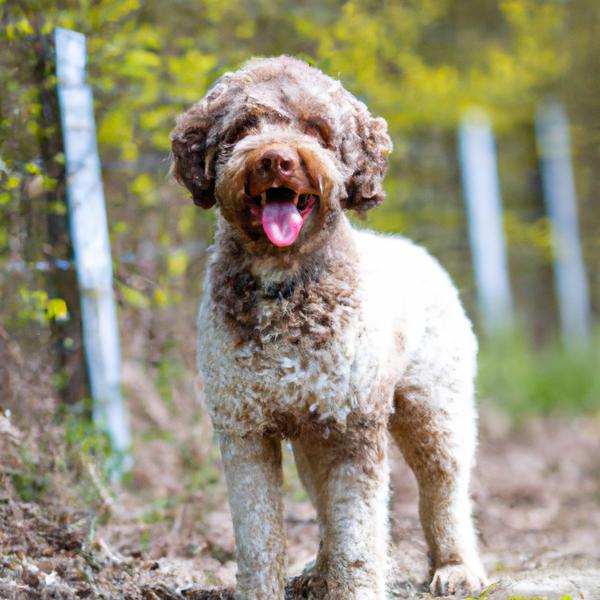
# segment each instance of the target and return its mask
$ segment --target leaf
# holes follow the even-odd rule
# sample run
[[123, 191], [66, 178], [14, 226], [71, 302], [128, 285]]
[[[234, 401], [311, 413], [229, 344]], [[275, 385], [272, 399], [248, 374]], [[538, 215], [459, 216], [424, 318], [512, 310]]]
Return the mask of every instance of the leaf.
[[139, 309], [144, 309], [150, 307], [150, 301], [147, 296], [140, 291], [132, 287], [130, 287], [122, 283], [119, 284], [119, 289], [125, 302], [134, 308]]
[[189, 261], [189, 257], [186, 251], [180, 248], [168, 257], [167, 268], [167, 272], [170, 277], [178, 277], [182, 276], [185, 272], [187, 268]]
[[53, 298], [47, 301], [46, 308], [46, 314], [48, 319], [58, 321], [64, 321], [68, 320], [69, 315], [68, 314], [67, 305], [64, 299], [60, 298]]

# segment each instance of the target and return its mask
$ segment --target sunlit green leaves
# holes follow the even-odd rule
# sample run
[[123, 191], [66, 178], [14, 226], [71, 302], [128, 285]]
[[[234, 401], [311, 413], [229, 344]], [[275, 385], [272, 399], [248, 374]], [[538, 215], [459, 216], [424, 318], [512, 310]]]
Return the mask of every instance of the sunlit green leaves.
[[5, 30], [6, 38], [8, 42], [13, 42], [16, 38], [21, 37], [26, 35], [30, 35], [34, 33], [34, 31], [29, 21], [26, 17], [22, 17], [22, 18], [12, 23], [7, 24]]
[[68, 319], [68, 314], [67, 305], [65, 301], [61, 298], [52, 298], [47, 300], [46, 307], [46, 317], [51, 320], [62, 321]]
[[169, 94], [174, 101], [179, 103], [190, 104], [198, 100], [211, 82], [209, 77], [217, 63], [217, 58], [194, 49], [190, 49], [177, 56], [170, 56], [166, 62], [168, 77], [172, 82], [172, 86], [169, 90]]
[[[466, 106], [477, 103], [486, 106], [500, 118], [514, 122], [517, 106], [531, 111], [530, 99], [540, 85], [547, 83], [563, 73], [566, 66], [565, 56], [558, 42], [557, 31], [563, 17], [564, 7], [558, 3], [517, 0], [500, 3], [496, 23], [491, 34], [469, 29], [469, 19], [456, 20], [458, 15], [452, 2], [401, 3], [383, 3], [375, 6], [363, 0], [354, 0], [343, 5], [338, 17], [329, 27], [311, 28], [309, 20], [297, 20], [298, 31], [318, 40], [317, 56], [326, 69], [340, 76], [354, 91], [367, 98], [372, 106], [389, 120], [394, 128], [404, 129], [425, 124], [454, 126]], [[456, 55], [456, 44], [465, 26], [464, 34], [475, 41], [476, 52]], [[430, 31], [440, 31], [437, 39]], [[447, 44], [448, 50], [444, 56], [443, 49]], [[474, 2], [473, 11], [479, 10]]]
[[50, 298], [45, 290], [30, 290], [23, 287], [19, 289], [20, 301], [20, 305], [17, 315], [20, 320], [25, 321], [33, 321], [38, 323], [42, 323], [50, 321], [63, 321], [68, 319], [69, 315], [66, 302], [61, 298]]
[[157, 185], [154, 177], [148, 173], [142, 173], [135, 178], [131, 183], [129, 187], [131, 191], [136, 195], [141, 205], [148, 206], [155, 204], [159, 199], [156, 187]]
[[112, 111], [105, 115], [101, 122], [98, 133], [100, 143], [108, 145], [119, 146], [124, 143], [132, 141], [134, 128], [130, 116], [126, 113], [116, 111]]
[[120, 282], [118, 288], [123, 299], [127, 304], [136, 309], [148, 308], [150, 305], [150, 300], [144, 293], [137, 289]]
[[171, 277], [178, 277], [182, 276], [185, 272], [187, 268], [189, 260], [188, 254], [183, 249], [179, 249], [174, 252], [168, 256], [167, 263], [167, 274]]
[[483, 344], [480, 357], [479, 396], [484, 399], [493, 399], [504, 410], [519, 418], [538, 413], [598, 412], [600, 392], [600, 379], [597, 366], [599, 362], [598, 350], [600, 346], [598, 339], [600, 332], [596, 331], [593, 346], [569, 347], [555, 339], [543, 349], [535, 349], [522, 333], [508, 334]]

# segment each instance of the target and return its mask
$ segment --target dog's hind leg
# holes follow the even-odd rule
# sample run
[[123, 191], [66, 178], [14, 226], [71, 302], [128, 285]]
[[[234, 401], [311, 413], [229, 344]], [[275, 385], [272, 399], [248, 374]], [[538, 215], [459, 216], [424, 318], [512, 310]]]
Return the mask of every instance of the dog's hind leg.
[[[395, 398], [395, 412], [390, 421], [390, 431], [417, 479], [419, 490], [419, 511], [431, 561], [431, 592], [437, 594], [448, 594], [462, 591], [471, 592], [479, 591], [485, 583], [484, 571], [478, 554], [475, 530], [472, 521], [469, 494], [469, 482], [475, 447], [475, 414], [472, 399], [472, 383], [462, 386], [458, 383], [440, 389], [438, 381], [434, 387], [415, 384], [417, 379], [409, 373], [410, 387], [397, 390]], [[438, 394], [445, 400], [440, 404]]]
[[316, 586], [323, 590], [323, 595], [316, 594], [308, 597], [325, 598], [329, 600], [384, 600], [388, 547], [388, 474], [386, 436], [384, 427], [374, 427], [359, 433], [335, 434], [326, 439], [316, 435], [301, 436], [293, 445], [303, 478], [319, 512], [322, 540], [314, 572]]
[[285, 539], [281, 491], [282, 485], [281, 446], [279, 441], [256, 434], [241, 437], [236, 435], [221, 434], [220, 442], [236, 539], [237, 573], [236, 600], [284, 600], [284, 591], [286, 559], [285, 554]]

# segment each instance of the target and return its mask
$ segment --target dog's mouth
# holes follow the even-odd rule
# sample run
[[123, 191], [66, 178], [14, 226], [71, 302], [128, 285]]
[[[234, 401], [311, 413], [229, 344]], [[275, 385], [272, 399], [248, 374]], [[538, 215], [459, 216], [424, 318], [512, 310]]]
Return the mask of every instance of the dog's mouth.
[[289, 187], [277, 186], [272, 186], [253, 196], [246, 192], [246, 203], [250, 212], [256, 223], [260, 223], [267, 237], [275, 246], [284, 247], [292, 245], [296, 240], [301, 230], [314, 208], [319, 204], [320, 196], [311, 190], [297, 190]]

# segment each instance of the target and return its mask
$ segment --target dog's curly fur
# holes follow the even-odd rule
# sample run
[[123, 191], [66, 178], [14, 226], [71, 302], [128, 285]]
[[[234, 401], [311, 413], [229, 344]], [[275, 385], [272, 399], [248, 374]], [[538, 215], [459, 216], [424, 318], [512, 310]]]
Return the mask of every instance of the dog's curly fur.
[[[299, 60], [285, 57], [250, 61], [239, 72], [225, 74], [200, 101], [180, 117], [172, 134], [173, 175], [191, 191], [195, 203], [205, 208], [218, 205], [218, 231], [208, 270], [200, 315], [199, 366], [213, 423], [221, 438], [221, 446], [236, 536], [238, 567], [236, 598], [274, 600], [284, 598], [285, 545], [281, 495], [281, 439], [290, 439], [302, 481], [317, 509], [322, 542], [315, 562], [293, 585], [307, 587], [307, 597], [352, 600], [384, 599], [388, 561], [388, 431], [399, 446], [419, 483], [421, 518], [431, 557], [432, 592], [477, 591], [486, 582], [471, 519], [468, 487], [475, 445], [475, 412], [473, 402], [476, 341], [451, 281], [433, 257], [405, 239], [353, 230], [342, 209], [366, 211], [383, 201], [382, 180], [392, 146], [384, 120], [371, 117], [366, 107], [336, 81]], [[262, 209], [251, 207], [255, 187], [267, 168], [273, 189], [292, 181], [311, 189], [313, 202], [295, 242], [280, 247], [271, 242], [254, 217]]]

